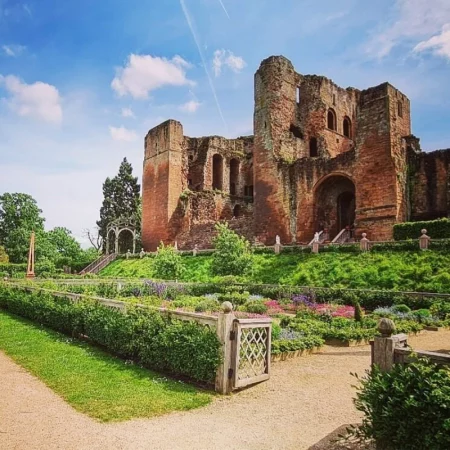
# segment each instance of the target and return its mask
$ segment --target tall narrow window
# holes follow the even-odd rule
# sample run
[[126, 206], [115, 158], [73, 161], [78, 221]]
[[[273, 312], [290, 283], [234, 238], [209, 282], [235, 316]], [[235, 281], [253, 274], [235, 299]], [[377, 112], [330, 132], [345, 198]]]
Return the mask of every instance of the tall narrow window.
[[330, 108], [328, 111], [327, 116], [327, 125], [330, 130], [332, 130], [336, 131], [336, 116], [334, 110]]
[[221, 155], [217, 154], [216, 153], [213, 157], [213, 178], [212, 187], [213, 189], [222, 190], [223, 182], [223, 159]]
[[398, 100], [397, 105], [398, 111], [398, 115], [401, 119], [403, 116], [403, 106], [400, 100], [399, 102]]
[[234, 158], [230, 160], [230, 178], [229, 182], [230, 186], [230, 194], [233, 195], [237, 195], [239, 179], [239, 160], [238, 160]]
[[343, 133], [345, 137], [351, 138], [351, 122], [349, 118], [347, 117], [345, 117], [343, 121]]
[[241, 209], [240, 205], [235, 205], [234, 209], [233, 210], [233, 216], [236, 218], [240, 216], [241, 214]]
[[296, 101], [298, 105], [300, 102], [300, 89], [298, 86], [296, 89]]
[[312, 137], [309, 142], [309, 156], [312, 157], [317, 157], [318, 155], [318, 144], [317, 139], [316, 137]]

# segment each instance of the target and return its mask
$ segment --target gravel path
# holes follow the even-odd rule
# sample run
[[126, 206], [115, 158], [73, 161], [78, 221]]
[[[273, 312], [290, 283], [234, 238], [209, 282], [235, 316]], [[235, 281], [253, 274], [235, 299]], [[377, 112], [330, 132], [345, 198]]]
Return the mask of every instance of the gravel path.
[[[269, 381], [226, 398], [217, 398], [211, 405], [195, 411], [175, 413], [153, 419], [139, 419], [117, 424], [101, 424], [75, 411], [41, 382], [0, 352], [0, 449], [20, 450], [39, 449], [78, 449], [171, 449], [209, 449], [244, 450], [285, 449], [306, 450], [342, 425], [358, 422], [359, 416], [352, 404], [354, 378], [349, 374], [354, 371], [361, 376], [370, 365], [370, 348], [366, 346], [354, 348], [339, 348], [325, 347], [320, 354], [273, 364], [272, 376]], [[428, 332], [409, 340], [412, 347], [428, 350], [450, 349], [450, 331]]]

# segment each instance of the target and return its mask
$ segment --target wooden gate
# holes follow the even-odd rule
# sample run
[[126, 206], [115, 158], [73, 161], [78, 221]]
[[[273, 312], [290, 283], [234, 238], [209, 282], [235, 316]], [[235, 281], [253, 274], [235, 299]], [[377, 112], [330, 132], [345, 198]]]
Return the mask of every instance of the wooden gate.
[[232, 352], [232, 362], [231, 375], [233, 382], [233, 390], [247, 386], [269, 379], [270, 373], [271, 339], [271, 318], [265, 319], [234, 319], [233, 328], [231, 335], [231, 339], [233, 343]]

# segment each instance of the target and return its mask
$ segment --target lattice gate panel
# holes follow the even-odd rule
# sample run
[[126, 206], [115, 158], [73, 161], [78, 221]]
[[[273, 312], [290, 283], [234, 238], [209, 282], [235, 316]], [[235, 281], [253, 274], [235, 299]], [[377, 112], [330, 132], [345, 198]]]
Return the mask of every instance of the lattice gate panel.
[[240, 388], [263, 381], [268, 379], [270, 375], [271, 332], [271, 319], [237, 319], [234, 324], [234, 337], [235, 335], [233, 356], [234, 360], [233, 376], [233, 388]]

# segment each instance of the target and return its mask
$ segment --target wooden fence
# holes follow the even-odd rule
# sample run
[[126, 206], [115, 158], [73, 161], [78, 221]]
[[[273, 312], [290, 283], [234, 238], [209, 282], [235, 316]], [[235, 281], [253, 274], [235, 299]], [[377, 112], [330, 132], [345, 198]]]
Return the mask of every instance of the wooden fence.
[[378, 330], [382, 336], [375, 337], [371, 342], [372, 352], [371, 360], [373, 365], [377, 365], [382, 371], [390, 371], [394, 364], [407, 364], [420, 358], [428, 358], [433, 362], [440, 365], [450, 365], [450, 355], [443, 353], [425, 351], [419, 350], [413, 351], [408, 346], [407, 339], [407, 335], [403, 334], [392, 335], [395, 329], [394, 323], [389, 319], [384, 319], [379, 320]]
[[[155, 310], [164, 315], [174, 319], [195, 322], [201, 326], [207, 326], [215, 329], [221, 346], [222, 362], [217, 370], [215, 384], [216, 393], [227, 394], [236, 389], [251, 385], [269, 379], [270, 373], [271, 339], [272, 318], [237, 319], [233, 312], [233, 305], [229, 302], [224, 302], [218, 316], [155, 307], [139, 304], [132, 306], [140, 308]], [[36, 291], [45, 292], [57, 297], [70, 299], [75, 302], [85, 299], [89, 299], [109, 308], [119, 309], [124, 314], [130, 304], [122, 301], [89, 296], [83, 294], [55, 291], [34, 286], [23, 286], [19, 287], [30, 292]]]

